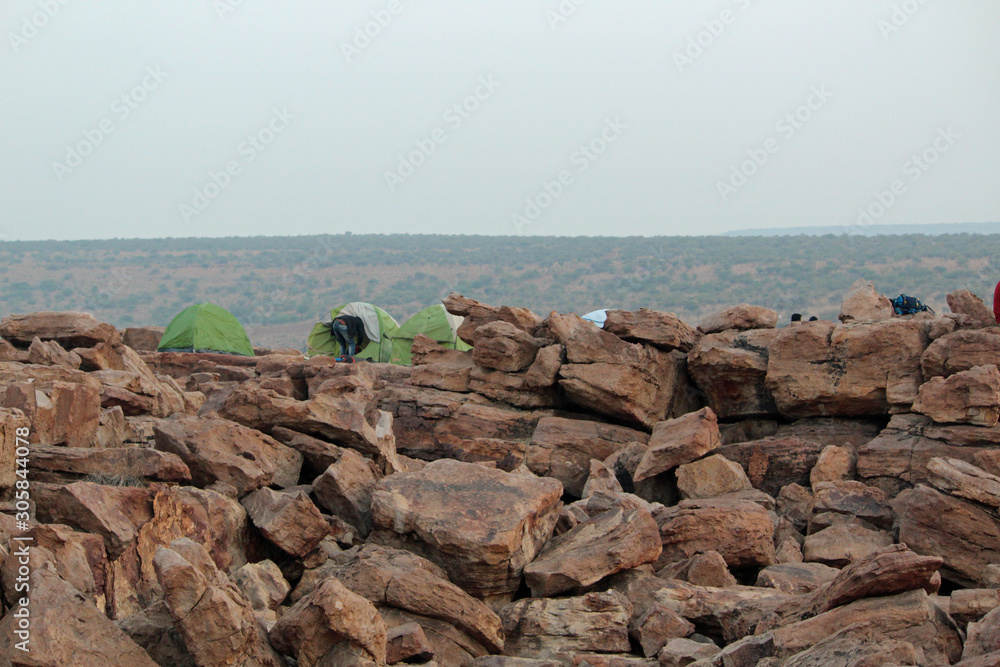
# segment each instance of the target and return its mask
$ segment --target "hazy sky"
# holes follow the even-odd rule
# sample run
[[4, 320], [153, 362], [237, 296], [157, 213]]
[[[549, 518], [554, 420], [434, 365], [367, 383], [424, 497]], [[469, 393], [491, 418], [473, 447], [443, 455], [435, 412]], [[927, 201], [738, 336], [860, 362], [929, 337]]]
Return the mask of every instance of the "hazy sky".
[[315, 234], [344, 232], [587, 235], [709, 234], [758, 227], [1000, 221], [1000, 2], [989, 0], [721, 0], [712, 2], [600, 0], [4, 0], [0, 9], [0, 233], [6, 239]]

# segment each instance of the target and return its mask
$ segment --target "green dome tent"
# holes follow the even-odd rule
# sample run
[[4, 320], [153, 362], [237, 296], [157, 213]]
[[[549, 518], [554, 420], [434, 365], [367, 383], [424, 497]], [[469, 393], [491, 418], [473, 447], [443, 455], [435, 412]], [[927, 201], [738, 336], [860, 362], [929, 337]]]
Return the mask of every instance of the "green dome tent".
[[157, 347], [157, 351], [179, 351], [214, 352], [247, 356], [255, 356], [247, 333], [236, 317], [224, 308], [210, 303], [202, 303], [187, 307], [174, 317], [165, 330]]
[[425, 308], [408, 319], [393, 336], [393, 343], [391, 363], [406, 365], [411, 365], [411, 350], [414, 338], [421, 333], [450, 349], [467, 350], [472, 348], [458, 337], [457, 332], [463, 318], [448, 313], [444, 306], [439, 303]]
[[337, 356], [341, 355], [340, 347], [330, 328], [331, 321], [341, 313], [358, 317], [363, 321], [366, 339], [361, 350], [355, 353], [355, 358], [366, 359], [376, 362], [388, 362], [392, 354], [392, 337], [399, 328], [398, 323], [385, 311], [369, 303], [361, 302], [351, 302], [330, 311], [330, 320], [319, 321], [313, 328], [307, 340], [308, 356], [324, 355]]

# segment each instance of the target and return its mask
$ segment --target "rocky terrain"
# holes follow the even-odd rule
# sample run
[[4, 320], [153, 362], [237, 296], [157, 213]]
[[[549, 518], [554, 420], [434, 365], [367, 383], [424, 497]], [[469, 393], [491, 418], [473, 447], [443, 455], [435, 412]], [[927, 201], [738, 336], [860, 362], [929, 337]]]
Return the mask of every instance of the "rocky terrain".
[[[475, 347], [461, 353], [418, 338], [412, 367], [306, 359], [294, 351], [258, 349], [258, 357], [155, 352], [156, 331], [115, 328], [84, 313], [43, 312], [5, 317], [0, 324], [0, 519], [3, 665], [315, 666], [413, 664], [452, 666], [880, 667], [890, 665], [1000, 666], [1000, 329], [980, 298], [964, 290], [948, 295], [951, 313], [898, 317], [871, 283], [858, 280], [844, 297], [838, 321], [802, 322], [778, 329], [775, 311], [741, 304], [690, 326], [669, 312], [611, 311], [603, 330], [573, 314], [540, 316], [520, 307], [494, 307], [451, 293], [445, 307], [465, 319], [459, 335]], [[17, 429], [30, 429], [29, 486], [17, 486]], [[29, 491], [30, 527], [17, 525], [18, 491]], [[25, 595], [30, 603], [30, 653], [16, 647], [23, 640]]]

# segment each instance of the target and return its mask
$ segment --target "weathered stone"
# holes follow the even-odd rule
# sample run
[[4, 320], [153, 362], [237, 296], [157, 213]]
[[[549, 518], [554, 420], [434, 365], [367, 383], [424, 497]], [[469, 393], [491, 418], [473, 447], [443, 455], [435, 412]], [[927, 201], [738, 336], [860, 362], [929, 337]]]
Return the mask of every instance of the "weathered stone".
[[803, 547], [804, 562], [817, 562], [837, 567], [843, 566], [892, 544], [893, 540], [891, 535], [885, 532], [872, 530], [853, 524], [838, 524], [823, 529], [806, 537]]
[[165, 601], [161, 600], [152, 605], [118, 621], [117, 626], [128, 635], [159, 665], [173, 667], [196, 667], [196, 663], [186, 647], [183, 639], [176, 627]]
[[994, 315], [981, 298], [966, 289], [960, 289], [947, 294], [946, 299], [949, 307], [953, 313], [966, 316], [970, 326], [980, 328], [997, 326]]
[[968, 370], [956, 372], [946, 378], [934, 377], [930, 379], [921, 386], [912, 408], [916, 412], [928, 415], [937, 423], [965, 423], [990, 427], [995, 426], [1000, 418], [1000, 371], [995, 364], [987, 366], [976, 366]]
[[544, 346], [536, 355], [535, 360], [525, 373], [524, 380], [526, 386], [537, 389], [551, 387], [557, 382], [559, 371], [563, 363], [564, 347], [559, 344]]
[[236, 584], [255, 610], [274, 610], [286, 599], [291, 588], [276, 564], [270, 560], [266, 560], [256, 563], [247, 563], [228, 576]]
[[371, 509], [371, 497], [378, 480], [372, 463], [352, 450], [346, 450], [339, 460], [328, 467], [313, 483], [313, 492], [320, 506], [343, 519], [357, 529], [359, 535], [364, 538], [370, 533], [372, 528]]
[[909, 641], [887, 640], [875, 630], [856, 623], [827, 637], [783, 662], [786, 667], [850, 667], [858, 665], [924, 665], [922, 652]]
[[656, 424], [650, 437], [648, 447], [633, 475], [633, 480], [637, 482], [671, 470], [679, 465], [691, 462], [718, 448], [721, 442], [717, 418], [712, 409], [707, 407], [695, 412]]
[[152, 326], [148, 327], [130, 327], [125, 329], [122, 333], [122, 339], [124, 343], [138, 352], [155, 352], [164, 331], [165, 327]]
[[63, 447], [36, 445], [31, 448], [31, 463], [36, 470], [89, 476], [93, 479], [106, 479], [108, 483], [135, 483], [144, 479], [169, 482], [183, 482], [191, 479], [190, 470], [179, 457], [173, 454], [145, 448], [125, 447], [106, 449]]
[[987, 564], [1000, 562], [1000, 527], [995, 517], [971, 504], [941, 493], [923, 485], [901, 492], [891, 503], [896, 514], [900, 542], [906, 544], [916, 553], [944, 557], [941, 573], [944, 579], [966, 586], [977, 587]]
[[747, 500], [708, 499], [704, 500], [685, 500], [674, 507], [659, 509], [653, 515], [660, 528], [664, 559], [679, 560], [691, 557], [697, 553], [712, 550], [718, 551], [731, 568], [764, 567], [774, 562], [774, 546], [772, 540], [774, 528], [770, 515], [758, 505]]
[[386, 663], [391, 665], [403, 662], [413, 662], [417, 663], [426, 662], [434, 657], [434, 650], [419, 623], [407, 623], [389, 629], [387, 633], [387, 642]]
[[707, 404], [723, 419], [743, 419], [777, 415], [777, 409], [772, 395], [765, 382], [767, 370], [769, 347], [778, 334], [776, 328], [744, 331], [729, 331], [703, 336], [688, 354], [688, 367], [692, 378], [704, 395]]
[[311, 552], [329, 532], [329, 528], [319, 511], [304, 491], [282, 493], [268, 488], [262, 488], [245, 496], [241, 501], [254, 525], [258, 528], [266, 539], [286, 553], [301, 558]]
[[958, 372], [964, 371], [983, 364], [984, 360], [996, 359], [1000, 353], [1000, 329], [992, 328], [977, 330], [961, 330], [941, 337], [931, 342], [921, 357], [921, 369], [925, 378], [941, 376], [946, 377]]
[[552, 407], [556, 405], [558, 394], [554, 386], [538, 387], [531, 386], [527, 380], [527, 372], [508, 372], [481, 367], [476, 367], [471, 370], [469, 377], [469, 389], [494, 401], [521, 408], [537, 408]]
[[758, 574], [755, 586], [773, 588], [797, 595], [810, 593], [833, 581], [841, 571], [836, 568], [819, 563], [798, 562], [772, 565], [761, 570]]
[[80, 355], [66, 350], [55, 341], [48, 341], [44, 342], [35, 336], [28, 350], [27, 363], [39, 365], [61, 366], [72, 370], [79, 369], [81, 365]]
[[657, 656], [660, 651], [671, 639], [687, 637], [695, 631], [695, 626], [670, 608], [658, 603], [654, 603], [640, 615], [629, 624], [629, 635], [640, 645], [644, 656], [649, 657]]
[[882, 419], [858, 419], [829, 417], [800, 419], [788, 424], [780, 424], [773, 436], [778, 437], [797, 437], [803, 440], [821, 443], [826, 446], [834, 445], [855, 452], [878, 434], [885, 424]]
[[821, 443], [796, 437], [776, 437], [721, 446], [716, 452], [729, 460], [737, 462], [744, 468], [753, 487], [776, 497], [782, 487], [795, 483], [801, 486], [808, 486], [810, 482], [810, 474], [818, 459], [823, 446]]
[[569, 653], [583, 651], [619, 653], [629, 651], [628, 625], [632, 605], [625, 597], [614, 591], [603, 593], [589, 593], [581, 597], [553, 599], [524, 599], [506, 606], [500, 612], [506, 637], [505, 654], [529, 658], [565, 658]]
[[970, 623], [967, 629], [968, 636], [963, 650], [963, 659], [967, 659], [990, 654], [1000, 652], [1000, 606], [986, 613], [978, 622]]
[[327, 664], [346, 664], [323, 660], [340, 642], [347, 642], [363, 650], [369, 659], [378, 664], [386, 664], [387, 627], [372, 603], [348, 589], [333, 577], [326, 579], [310, 593], [285, 612], [268, 633], [276, 648], [284, 654], [294, 656], [301, 667], [310, 667]]
[[134, 435], [120, 406], [116, 406], [111, 408], [102, 410], [97, 431], [95, 435], [97, 448], [116, 448], [121, 447], [127, 442], [133, 440]]
[[120, 343], [120, 337], [116, 329], [110, 324], [98, 321], [94, 316], [88, 313], [64, 311], [42, 311], [23, 315], [11, 315], [0, 320], [0, 336], [16, 345], [28, 346], [36, 337], [44, 341], [55, 341], [68, 350], [77, 347], [91, 347], [101, 342], [112, 344]]
[[195, 542], [184, 538], [173, 541], [169, 548], [161, 547], [156, 553], [153, 564], [169, 610], [191, 654], [199, 665], [230, 665], [242, 667], [283, 667], [283, 662], [271, 647], [257, 622], [252, 609], [237, 587], [223, 574], [218, 571], [207, 551]]
[[591, 459], [604, 460], [630, 442], [646, 443], [649, 439], [649, 434], [625, 427], [580, 419], [568, 419], [560, 417], [545, 417], [539, 420], [526, 451], [526, 464], [531, 471], [538, 475], [555, 478], [562, 482], [565, 492], [574, 496], [582, 496], [583, 487], [587, 479]]
[[832, 512], [856, 517], [880, 528], [891, 529], [893, 522], [893, 513], [885, 493], [879, 489], [852, 480], [833, 482], [823, 482], [814, 486], [813, 513]]
[[678, 488], [683, 498], [688, 499], [710, 498], [729, 493], [752, 489], [752, 485], [742, 467], [720, 455], [716, 454], [678, 467], [676, 471]]
[[662, 550], [657, 525], [648, 511], [641, 508], [629, 511], [617, 510], [609, 511], [576, 526], [567, 532], [552, 538], [524, 570], [525, 580], [534, 597], [548, 597], [593, 584], [616, 572], [656, 561]]
[[[518, 587], [524, 566], [532, 560], [550, 536], [558, 518], [562, 485], [556, 480], [511, 474], [457, 461], [441, 460], [430, 463], [419, 472], [395, 474], [380, 481], [372, 497], [372, 516], [376, 529], [371, 539], [412, 550], [439, 564], [448, 572], [450, 579], [476, 597], [511, 593]], [[501, 514], [495, 510], [501, 507], [506, 509]]]
[[303, 456], [293, 449], [260, 432], [225, 419], [179, 415], [160, 422], [154, 429], [157, 449], [177, 454], [189, 467], [195, 483], [200, 486], [207, 486], [217, 481], [225, 482], [234, 486], [240, 496], [252, 490], [273, 484], [282, 487], [294, 486], [298, 482]]
[[[46, 549], [52, 554], [55, 571], [59, 576], [102, 610], [106, 610], [106, 585], [108, 561], [102, 538], [97, 535], [72, 530], [69, 526], [54, 524], [36, 524], [30, 532], [35, 542], [30, 546]], [[5, 585], [8, 593], [16, 593], [16, 588], [9, 588]], [[12, 600], [21, 596], [11, 595]], [[13, 541], [10, 550], [15, 551]]]
[[332, 464], [337, 462], [346, 450], [324, 440], [307, 435], [282, 427], [274, 427], [271, 432], [272, 437], [303, 455], [303, 464], [301, 474], [302, 479], [312, 479], [321, 474]]
[[30, 443], [31, 423], [21, 410], [8, 408], [0, 407], [0, 489], [12, 489], [17, 479], [17, 467], [16, 462], [18, 445], [25, 446], [26, 441]]
[[675, 579], [702, 586], [722, 588], [737, 585], [737, 580], [730, 572], [723, 556], [715, 551], [708, 551], [696, 554], [690, 558], [670, 564], [658, 571], [656, 576], [665, 579]]
[[962, 624], [979, 621], [988, 613], [1000, 606], [1000, 590], [995, 589], [978, 588], [974, 589], [959, 589], [952, 592], [948, 609], [948, 613], [957, 623]]
[[496, 308], [470, 298], [465, 297], [452, 291], [441, 301], [449, 313], [464, 317], [463, 321], [457, 332], [459, 338], [471, 345], [475, 342], [475, 333], [480, 326], [498, 320], [512, 324], [521, 330], [529, 333], [538, 327], [542, 322], [539, 316], [524, 308], [503, 306]]
[[991, 474], [974, 465], [958, 459], [944, 458], [934, 458], [929, 461], [927, 467], [930, 484], [939, 490], [956, 497], [971, 500], [992, 508], [1000, 508], [1000, 477]]
[[586, 483], [582, 492], [582, 498], [588, 498], [596, 493], [615, 494], [624, 493], [623, 487], [612, 469], [604, 463], [593, 458], [590, 463], [590, 472]]
[[877, 291], [873, 282], [863, 279], [858, 279], [849, 288], [842, 301], [838, 318], [843, 323], [853, 323], [879, 321], [891, 319], [894, 315], [894, 310], [892, 304], [888, 298]]
[[28, 365], [11, 362], [0, 362], [0, 406], [20, 409], [32, 424], [32, 442], [45, 445], [63, 444], [73, 447], [93, 447], [101, 414], [101, 385], [90, 374], [57, 366]]
[[829, 444], [821, 451], [816, 463], [810, 472], [810, 485], [815, 488], [820, 483], [846, 480], [852, 477], [856, 469], [856, 456], [848, 449]]
[[533, 337], [511, 324], [501, 321], [495, 321], [480, 326], [476, 329], [473, 352], [473, 359], [476, 365], [501, 371], [514, 372], [525, 370], [534, 362], [536, 354], [548, 342]]
[[674, 638], [667, 642], [657, 656], [661, 667], [685, 667], [693, 663], [711, 658], [720, 651], [716, 645], [683, 638]]
[[[475, 366], [472, 352], [468, 350], [463, 351], [446, 349], [420, 333], [414, 341], [412, 356], [414, 365], [409, 382], [416, 386], [435, 388], [446, 391], [465, 392], [470, 391], [470, 372]], [[426, 342], [423, 349], [418, 348], [418, 341], [422, 337], [437, 347], [433, 348]]]
[[694, 346], [699, 337], [699, 333], [681, 320], [673, 313], [642, 308], [638, 311], [608, 310], [603, 329], [629, 342], [646, 343], [667, 351], [676, 350], [687, 352]]
[[723, 311], [706, 317], [700, 322], [697, 328], [702, 333], [709, 334], [732, 330], [773, 329], [776, 325], [778, 317], [776, 312], [766, 307], [756, 306], [745, 304], [740, 304]]
[[790, 418], [818, 416], [858, 416], [886, 414], [891, 406], [907, 409], [916, 396], [921, 381], [920, 358], [929, 342], [925, 327], [921, 320], [894, 319], [870, 324], [835, 325], [824, 321], [810, 322], [782, 329], [770, 348], [766, 383], [773, 395], [780, 414]]

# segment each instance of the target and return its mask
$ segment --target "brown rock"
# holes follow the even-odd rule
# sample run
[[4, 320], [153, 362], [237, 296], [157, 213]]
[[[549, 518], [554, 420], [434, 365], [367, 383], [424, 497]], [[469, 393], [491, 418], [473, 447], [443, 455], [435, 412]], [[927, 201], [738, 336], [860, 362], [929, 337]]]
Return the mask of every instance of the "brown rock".
[[936, 377], [930, 379], [921, 386], [912, 408], [916, 412], [928, 415], [938, 423], [965, 423], [990, 427], [995, 426], [1000, 418], [1000, 370], [994, 365], [976, 366], [968, 370], [955, 373], [946, 378]]
[[493, 321], [499, 320], [512, 324], [523, 331], [531, 332], [541, 324], [541, 318], [527, 309], [503, 306], [499, 308], [489, 306], [473, 299], [464, 297], [452, 291], [441, 301], [449, 313], [464, 317], [463, 321], [457, 332], [459, 337], [468, 344], [473, 344], [476, 330], [481, 326]]
[[757, 577], [756, 586], [774, 588], [791, 594], [800, 595], [810, 593], [832, 582], [841, 570], [819, 563], [811, 563], [799, 562], [771, 565], [761, 570]]
[[677, 468], [677, 485], [682, 497], [686, 499], [695, 499], [710, 498], [729, 493], [752, 489], [752, 485], [742, 467], [720, 455], [715, 454], [691, 463], [682, 465]]
[[36, 336], [43, 341], [56, 341], [64, 348], [91, 347], [101, 342], [106, 342], [113, 345], [120, 342], [120, 337], [117, 331], [112, 325], [99, 321], [88, 313], [69, 312], [42, 311], [23, 315], [11, 315], [0, 320], [0, 336], [15, 345], [28, 346]]
[[894, 315], [894, 309], [889, 299], [876, 291], [873, 281], [858, 279], [851, 286], [843, 298], [838, 318], [843, 323], [871, 322], [891, 319]]
[[1000, 606], [985, 614], [979, 622], [970, 623], [967, 629], [968, 637], [964, 647], [963, 656], [964, 660], [993, 653], [1000, 653]]
[[801, 439], [841, 447], [853, 452], [877, 436], [885, 423], [880, 420], [871, 420], [827, 417], [800, 419], [788, 424], [781, 424], [773, 435], [777, 437], [797, 437]]
[[990, 612], [1000, 606], [1000, 590], [980, 588], [978, 589], [959, 589], [952, 592], [948, 609], [948, 613], [957, 623], [962, 624], [979, 621]]
[[657, 577], [665, 579], [675, 579], [688, 582], [700, 586], [723, 588], [731, 586], [736, 586], [738, 582], [730, 572], [724, 558], [717, 551], [708, 551], [696, 554], [690, 558], [670, 564], [657, 572]]
[[695, 626], [674, 611], [659, 603], [655, 603], [629, 624], [629, 635], [640, 645], [644, 656], [649, 657], [656, 656], [671, 639], [687, 637], [695, 631]]
[[162, 421], [154, 427], [157, 449], [175, 454], [187, 464], [197, 485], [204, 486], [220, 481], [233, 485], [240, 496], [252, 490], [273, 484], [282, 488], [297, 485], [302, 462], [302, 455], [265, 434], [225, 419], [192, 417], [183, 414]]
[[473, 358], [476, 365], [501, 371], [514, 372], [525, 370], [533, 363], [538, 352], [546, 344], [542, 340], [534, 338], [514, 325], [501, 321], [494, 321], [476, 328]]
[[730, 330], [772, 329], [777, 325], [777, 313], [769, 308], [744, 304], [740, 304], [705, 318], [698, 324], [698, 331], [709, 334]]
[[144, 479], [174, 482], [183, 482], [191, 479], [190, 470], [177, 455], [145, 448], [125, 447], [108, 449], [38, 446], [31, 447], [32, 465], [36, 470], [106, 478], [109, 483], [135, 482]]
[[164, 331], [166, 327], [149, 326], [151, 327], [134, 327], [126, 328], [122, 333], [122, 339], [125, 344], [139, 352], [155, 352]]
[[766, 384], [766, 377], [770, 346], [779, 333], [776, 329], [758, 329], [746, 331], [733, 330], [703, 336], [688, 354], [688, 366], [692, 378], [704, 395], [708, 405], [723, 419], [742, 419], [767, 416], [777, 416], [777, 410], [772, 393]]
[[856, 456], [848, 449], [829, 444], [821, 451], [816, 463], [810, 473], [810, 485], [815, 488], [820, 483], [846, 480], [854, 475], [856, 468]]
[[582, 492], [582, 498], [588, 498], [596, 493], [615, 494], [624, 493], [622, 486], [612, 469], [604, 463], [593, 458], [590, 463], [590, 472], [586, 483]]
[[[372, 514], [376, 529], [371, 539], [405, 547], [439, 564], [458, 585], [475, 596], [507, 594], [517, 589], [524, 566], [532, 560], [550, 536], [558, 518], [562, 485], [555, 480], [511, 474], [457, 461], [441, 460], [430, 463], [419, 472], [396, 474], [381, 480], [373, 493]], [[506, 509], [498, 514], [497, 507]]]
[[1000, 351], [1000, 330], [993, 328], [979, 330], [963, 330], [948, 334], [934, 340], [924, 352], [921, 358], [921, 369], [925, 378], [940, 376], [946, 377], [958, 372], [964, 371], [983, 364], [983, 360], [996, 359]]
[[782, 664], [791, 667], [805, 667], [822, 665], [826, 667], [846, 667], [850, 665], [924, 665], [922, 652], [909, 641], [887, 640], [876, 631], [861, 624], [854, 624], [820, 641], [813, 646], [792, 656]]
[[995, 517], [973, 505], [943, 494], [924, 485], [900, 493], [891, 503], [896, 514], [900, 542], [906, 544], [916, 553], [944, 557], [941, 573], [944, 579], [966, 586], [977, 587], [987, 564], [1000, 562], [1000, 528]]
[[[106, 583], [108, 561], [102, 539], [98, 535], [74, 531], [69, 526], [54, 524], [36, 524], [30, 531], [35, 543], [31, 546], [46, 549], [52, 554], [55, 571], [62, 579], [71, 585], [101, 610], [106, 608]], [[14, 600], [20, 597], [16, 593], [16, 588], [4, 586]], [[12, 541], [10, 551], [16, 551]]]
[[295, 557], [302, 558], [312, 551], [329, 532], [329, 527], [306, 493], [300, 491], [283, 493], [267, 488], [262, 488], [245, 496], [241, 501], [254, 525], [258, 528], [266, 539], [285, 552]]
[[992, 508], [1000, 508], [1000, 477], [990, 474], [978, 467], [959, 459], [947, 458], [934, 458], [929, 461], [927, 467], [930, 484], [939, 490], [956, 497], [971, 500]]
[[533, 597], [548, 597], [592, 584], [616, 572], [656, 561], [662, 550], [657, 526], [649, 512], [642, 508], [629, 511], [612, 510], [580, 524], [569, 531], [551, 539], [524, 571], [525, 581], [531, 589]]
[[500, 615], [507, 640], [505, 646], [505, 654], [531, 658], [564, 658], [569, 653], [583, 651], [608, 652], [625, 652], [629, 651], [628, 625], [632, 605], [625, 597], [614, 591], [603, 593], [589, 593], [581, 597], [553, 599], [527, 599], [512, 603], [502, 609]]
[[962, 289], [949, 293], [946, 298], [949, 307], [953, 313], [967, 316], [970, 326], [981, 328], [996, 326], [997, 323], [993, 313], [980, 298], [968, 290]]
[[733, 499], [709, 499], [703, 500], [685, 500], [674, 507], [659, 509], [653, 515], [660, 528], [664, 559], [680, 560], [691, 557], [697, 553], [712, 550], [718, 551], [731, 568], [764, 567], [774, 562], [774, 546], [772, 540], [774, 526], [771, 518], [765, 510], [753, 502]]
[[55, 341], [44, 342], [35, 336], [28, 350], [27, 363], [39, 365], [56, 365], [73, 370], [79, 369], [81, 364], [80, 355], [66, 350]]
[[699, 338], [698, 332], [678, 318], [674, 313], [664, 312], [642, 308], [638, 311], [607, 310], [607, 318], [603, 329], [627, 341], [637, 343], [647, 343], [665, 351], [677, 350], [688, 352]]
[[209, 665], [224, 664], [245, 667], [281, 667], [283, 663], [280, 657], [274, 652], [256, 621], [252, 608], [233, 583], [217, 569], [205, 548], [184, 537], [157, 551], [153, 564], [169, 610], [190, 652], [198, 664]]
[[649, 434], [625, 427], [580, 419], [568, 419], [560, 417], [545, 417], [539, 420], [526, 451], [526, 464], [531, 471], [538, 475], [555, 478], [562, 482], [565, 492], [574, 496], [582, 496], [583, 488], [588, 476], [591, 459], [604, 460], [629, 442], [647, 443]]
[[303, 455], [303, 465], [301, 475], [302, 479], [313, 479], [324, 471], [332, 464], [337, 462], [346, 450], [324, 440], [310, 436], [282, 427], [275, 427], [271, 432], [272, 437]]
[[20, 409], [32, 424], [32, 441], [45, 445], [65, 444], [74, 447], [92, 447], [95, 440], [101, 413], [100, 383], [85, 373], [56, 366], [25, 365], [11, 362], [0, 362], [0, 406]]
[[96, 447], [101, 448], [115, 448], [122, 447], [127, 442], [133, 439], [134, 435], [121, 408], [117, 406], [112, 408], [102, 410], [96, 435]]
[[367, 537], [372, 528], [371, 507], [372, 493], [378, 481], [372, 463], [352, 450], [346, 450], [343, 455], [337, 462], [330, 465], [313, 483], [313, 492], [320, 506], [343, 519], [355, 527], [362, 538]]
[[803, 547], [803, 555], [805, 562], [817, 562], [837, 567], [841, 567], [893, 544], [892, 536], [886, 532], [871, 530], [855, 524], [837, 524], [823, 529], [806, 537]]
[[888, 413], [890, 405], [905, 409], [913, 400], [921, 383], [920, 358], [929, 342], [922, 320], [895, 319], [871, 324], [836, 325], [820, 320], [782, 329], [770, 348], [766, 383], [782, 416], [793, 418], [817, 416], [862, 416]]
[[286, 599], [291, 588], [276, 564], [270, 560], [265, 560], [257, 563], [247, 563], [229, 575], [231, 581], [236, 584], [255, 610], [274, 610]]
[[822, 443], [793, 437], [769, 438], [723, 446], [717, 450], [717, 453], [732, 461], [739, 463], [747, 473], [751, 483], [755, 488], [772, 495], [777, 495], [781, 488], [790, 484], [809, 485], [811, 471], [815, 465], [823, 448]]
[[[31, 425], [22, 410], [0, 407], [0, 489], [12, 489], [17, 479], [16, 457], [18, 445], [25, 446], [25, 441], [30, 441]], [[20, 436], [21, 442], [17, 441]]]
[[522, 408], [535, 408], [552, 407], [557, 403], [557, 393], [554, 386], [539, 387], [531, 386], [527, 381], [527, 373], [512, 373], [480, 367], [476, 367], [471, 370], [469, 377], [469, 389], [495, 401]]
[[879, 489], [852, 480], [833, 482], [822, 482], [814, 486], [814, 494], [813, 513], [834, 512], [859, 518], [879, 528], [890, 529], [893, 523], [893, 513], [885, 493]]
[[525, 373], [524, 382], [527, 387], [538, 389], [552, 387], [557, 382], [559, 371], [562, 365], [565, 350], [561, 344], [544, 346], [536, 355], [535, 360]]
[[390, 629], [387, 633], [387, 644], [386, 663], [391, 665], [403, 662], [426, 662], [434, 657], [434, 650], [419, 623], [407, 623]]
[[661, 667], [682, 667], [711, 658], [719, 652], [719, 648], [715, 645], [683, 638], [676, 638], [669, 640], [657, 656]]
[[446, 391], [465, 392], [470, 392], [470, 374], [475, 365], [471, 351], [448, 350], [438, 345], [441, 351], [434, 354], [426, 353], [419, 357], [416, 350], [417, 344], [415, 340], [413, 353], [414, 367], [409, 382], [416, 386], [435, 388]]
[[168, 665], [172, 667], [197, 667], [196, 663], [185, 645], [182, 637], [176, 627], [165, 601], [160, 601], [117, 622], [118, 627], [144, 649], [157, 665]]
[[696, 412], [656, 424], [649, 440], [649, 445], [633, 476], [634, 481], [640, 481], [671, 470], [677, 466], [691, 462], [718, 448], [721, 440], [716, 415], [711, 409], [706, 407]]

